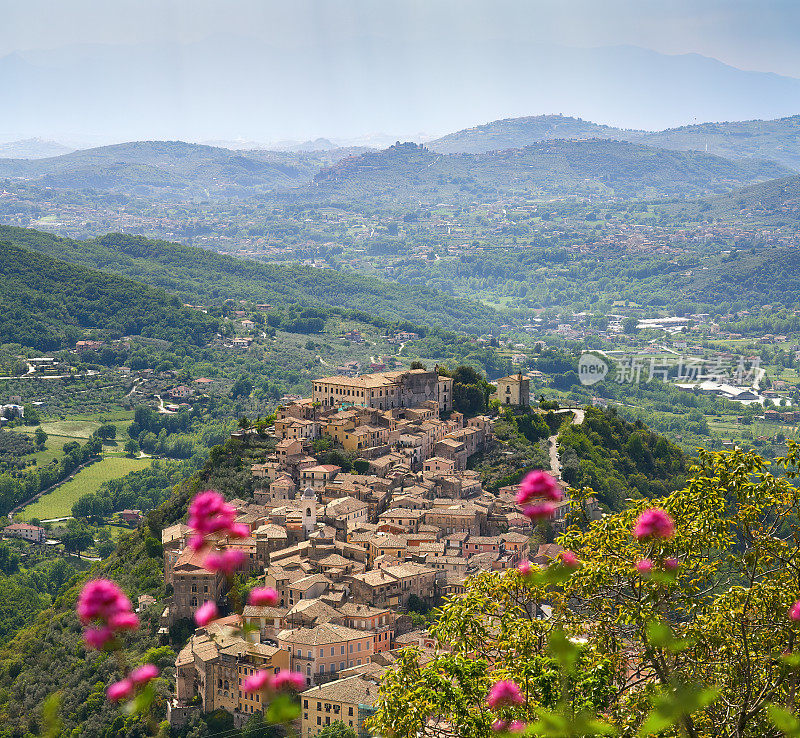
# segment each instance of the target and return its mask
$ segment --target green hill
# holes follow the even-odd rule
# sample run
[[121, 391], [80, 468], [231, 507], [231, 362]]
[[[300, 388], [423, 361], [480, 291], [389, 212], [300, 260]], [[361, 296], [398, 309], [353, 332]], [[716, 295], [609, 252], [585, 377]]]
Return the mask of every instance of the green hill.
[[489, 123], [449, 134], [426, 144], [428, 148], [439, 153], [481, 153], [512, 148], [521, 148], [538, 142], [559, 139], [598, 139], [635, 140], [636, 136], [646, 135], [644, 131], [628, 131], [608, 126], [597, 124], [577, 118], [558, 115], [541, 115], [498, 120]]
[[429, 148], [440, 153], [481, 153], [510, 148], [519, 148], [543, 141], [558, 139], [582, 139], [593, 138], [625, 141], [672, 150], [704, 152], [731, 159], [761, 158], [771, 160], [793, 169], [800, 169], [800, 115], [772, 120], [757, 120], [726, 122], [710, 122], [653, 132], [620, 129], [566, 116], [543, 115], [499, 120], [449, 134], [428, 144]]
[[738, 162], [695, 152], [676, 152], [624, 142], [593, 139], [584, 141], [544, 141], [522, 148], [476, 154], [439, 154], [416, 144], [399, 144], [382, 151], [345, 159], [317, 174], [312, 187], [305, 190], [310, 198], [360, 199], [409, 203], [449, 201], [518, 194], [528, 196], [600, 196], [635, 197], [692, 196], [729, 191], [742, 185], [785, 175], [789, 171], [774, 163], [751, 160]]
[[217, 321], [195, 310], [185, 308], [178, 299], [158, 290], [116, 275], [111, 275], [20, 248], [8, 242], [0, 242], [0, 343], [19, 343], [42, 350], [49, 350], [74, 343], [84, 329], [100, 329], [118, 336], [137, 334], [173, 341], [186, 341], [201, 346], [214, 335], [218, 327]]
[[733, 159], [759, 158], [772, 160], [795, 170], [800, 169], [800, 115], [773, 120], [753, 120], [749, 121], [697, 124], [648, 134], [639, 139], [641, 143], [670, 149], [706, 151], [716, 155]]
[[307, 152], [239, 151], [178, 141], [139, 141], [77, 151], [59, 156], [36, 160], [0, 159], [0, 176], [23, 180], [34, 186], [74, 190], [87, 189], [141, 196], [192, 196], [209, 198], [262, 193], [278, 188], [298, 187], [306, 183], [321, 169], [352, 153], [349, 149]]
[[16, 245], [88, 267], [118, 274], [170, 292], [191, 304], [217, 302], [227, 299], [246, 299], [279, 307], [294, 303], [352, 309], [391, 321], [409, 321], [413, 323], [483, 333], [505, 322], [501, 314], [481, 303], [453, 297], [429, 288], [400, 285], [350, 273], [292, 265], [278, 265], [238, 259], [202, 249], [136, 236], [110, 234], [91, 241], [76, 241], [33, 230], [0, 226], [0, 239]]

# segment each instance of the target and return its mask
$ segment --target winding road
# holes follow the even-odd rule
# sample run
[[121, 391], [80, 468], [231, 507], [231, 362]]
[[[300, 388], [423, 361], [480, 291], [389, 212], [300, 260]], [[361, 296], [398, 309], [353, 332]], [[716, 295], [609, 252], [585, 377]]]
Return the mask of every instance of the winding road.
[[[551, 472], [557, 479], [561, 480], [561, 464], [558, 452], [557, 439], [558, 433], [552, 435], [547, 439], [550, 462], [550, 466]], [[552, 412], [556, 414], [569, 412], [574, 414], [571, 424], [581, 424], [584, 420], [585, 414], [584, 410], [580, 408], [574, 409], [565, 409]]]

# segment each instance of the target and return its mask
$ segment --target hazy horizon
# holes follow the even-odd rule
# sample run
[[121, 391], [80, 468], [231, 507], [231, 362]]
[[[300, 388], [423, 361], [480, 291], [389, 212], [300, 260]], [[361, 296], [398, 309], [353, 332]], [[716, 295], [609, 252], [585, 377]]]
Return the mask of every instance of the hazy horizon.
[[289, 6], [275, 1], [235, 0], [223, 6], [210, 0], [119, 0], [111, 8], [92, 0], [76, 0], [67, 7], [53, 0], [35, 0], [22, 6], [3, 0], [5, 25], [0, 30], [0, 97], [6, 114], [0, 124], [0, 142], [40, 138], [79, 148], [136, 140], [222, 141], [265, 146], [327, 138], [341, 145], [385, 145], [397, 139], [423, 141], [498, 119], [560, 113], [601, 124], [652, 131], [700, 122], [779, 118], [800, 112], [800, 53], [793, 40], [800, 21], [800, 7], [784, 0], [754, 4], [736, 0], [704, 0], [646, 4], [611, 0], [600, 8], [587, 0], [546, 1], [392, 0], [376, 3], [365, 0], [299, 0]]

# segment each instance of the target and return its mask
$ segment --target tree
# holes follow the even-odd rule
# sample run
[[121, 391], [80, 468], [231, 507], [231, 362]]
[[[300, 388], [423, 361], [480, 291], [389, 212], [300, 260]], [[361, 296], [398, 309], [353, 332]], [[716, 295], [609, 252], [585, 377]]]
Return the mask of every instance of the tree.
[[40, 426], [36, 428], [34, 433], [34, 437], [36, 445], [41, 449], [44, 448], [48, 438], [47, 434]]
[[105, 441], [110, 441], [116, 438], [117, 433], [117, 429], [116, 425], [112, 424], [103, 424], [95, 433], [98, 437]]
[[338, 720], [322, 728], [317, 734], [317, 738], [357, 738], [357, 734], [355, 729], [347, 725], [341, 720]]
[[81, 523], [77, 520], [73, 519], [68, 522], [67, 529], [61, 539], [66, 551], [79, 553], [94, 544], [94, 539], [91, 529], [85, 523]]
[[253, 389], [253, 384], [249, 377], [245, 376], [240, 376], [235, 382], [231, 390], [231, 398], [235, 400], [241, 397], [249, 397]]
[[410, 367], [411, 370], [426, 370], [426, 367], [424, 363], [418, 360], [415, 360], [411, 362]]
[[[487, 737], [494, 718], [525, 720], [535, 735], [596, 735], [605, 721], [624, 735], [683, 735], [692, 738], [756, 738], [781, 735], [772, 722], [785, 709], [784, 723], [791, 726], [796, 712], [797, 646], [800, 627], [788, 614], [799, 593], [800, 545], [793, 523], [800, 515], [800, 491], [791, 482], [800, 472], [800, 447], [790, 440], [786, 457], [775, 461], [786, 476], [772, 476], [765, 461], [752, 452], [700, 453], [699, 464], [686, 487], [655, 501], [635, 503], [625, 510], [592, 523], [582, 513], [590, 489], [573, 490], [573, 523], [557, 542], [577, 556], [579, 563], [575, 568], [557, 563], [525, 576], [517, 571], [481, 573], [471, 580], [464, 595], [448, 599], [429, 632], [446, 649], [431, 658], [412, 648], [402, 652], [396, 669], [387, 674], [370, 728], [381, 734], [404, 738], [445, 733], [460, 738]], [[631, 534], [638, 517], [649, 504], [666, 510], [675, 522], [674, 536], [639, 539]], [[511, 679], [522, 688], [525, 704], [493, 712], [486, 707], [486, 694], [497, 679]], [[544, 602], [553, 609], [547, 620], [537, 613]]]
[[138, 457], [140, 453], [140, 449], [139, 444], [135, 439], [131, 438], [125, 443], [124, 448], [126, 455], [132, 458]]

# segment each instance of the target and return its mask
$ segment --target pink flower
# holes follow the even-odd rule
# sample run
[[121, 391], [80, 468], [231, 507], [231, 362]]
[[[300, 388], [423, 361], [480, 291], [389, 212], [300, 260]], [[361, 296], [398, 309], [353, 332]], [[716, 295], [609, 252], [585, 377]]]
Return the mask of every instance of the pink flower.
[[194, 616], [196, 622], [199, 627], [204, 627], [218, 616], [218, 610], [214, 601], [207, 601], [196, 611]]
[[789, 615], [790, 619], [796, 622], [800, 621], [800, 599], [789, 609]]
[[235, 524], [236, 511], [234, 507], [226, 503], [222, 495], [212, 490], [208, 490], [195, 496], [190, 505], [189, 510], [188, 526], [202, 535], [228, 530]]
[[656, 538], [671, 538], [674, 534], [674, 522], [667, 512], [658, 508], [651, 508], [646, 510], [639, 516], [634, 529], [633, 534], [637, 539]]
[[133, 612], [121, 612], [112, 616], [109, 621], [109, 626], [115, 630], [137, 630], [139, 627], [139, 619]]
[[666, 571], [671, 572], [675, 572], [679, 567], [679, 563], [678, 559], [673, 557], [669, 557], [664, 560], [663, 564]]
[[500, 680], [495, 683], [490, 690], [487, 699], [487, 703], [492, 710], [500, 707], [524, 704], [525, 700], [517, 684], [511, 680]]
[[524, 576], [526, 576], [530, 574], [532, 570], [532, 566], [529, 560], [525, 559], [518, 564], [517, 568], [520, 573]]
[[234, 549], [228, 549], [218, 552], [212, 552], [205, 556], [204, 562], [204, 566], [211, 571], [220, 571], [227, 575], [230, 575], [239, 568], [244, 561], [245, 557], [242, 551]]
[[132, 670], [128, 677], [134, 685], [141, 685], [146, 683], [159, 675], [159, 670], [154, 664], [145, 664]]
[[205, 540], [202, 535], [192, 535], [189, 539], [187, 544], [189, 548], [195, 551], [199, 550], [204, 546]]
[[536, 470], [528, 473], [522, 481], [518, 492], [516, 496], [516, 501], [518, 505], [525, 505], [533, 499], [545, 499], [556, 503], [562, 499], [562, 494], [555, 479], [549, 474], [540, 470]]
[[534, 520], [543, 520], [551, 518], [555, 512], [555, 506], [554, 504], [547, 502], [537, 504], [525, 507], [522, 512], [524, 516]]
[[272, 681], [273, 688], [277, 691], [284, 689], [291, 689], [299, 691], [305, 688], [306, 684], [306, 680], [302, 673], [298, 672], [293, 672], [285, 670], [281, 670], [274, 677]]
[[274, 606], [279, 600], [279, 594], [274, 588], [269, 587], [265, 588], [256, 588], [251, 591], [249, 598], [249, 604], [257, 606]]
[[232, 537], [241, 538], [245, 538], [249, 537], [251, 533], [250, 529], [246, 524], [235, 523], [227, 529], [228, 536], [229, 535]]
[[514, 720], [509, 724], [508, 728], [509, 732], [515, 733], [524, 731], [526, 727], [526, 722], [519, 720]]
[[492, 724], [491, 729], [496, 732], [501, 732], [506, 730], [508, 723], [505, 721], [497, 719]]
[[129, 697], [133, 693], [134, 685], [130, 679], [124, 679], [110, 685], [107, 689], [107, 698], [111, 701], [115, 702]]
[[250, 692], [257, 692], [268, 688], [270, 679], [270, 673], [265, 670], [260, 670], [245, 679], [242, 684], [243, 691]]
[[645, 558], [637, 562], [636, 567], [637, 571], [641, 574], [647, 574], [651, 572], [653, 568], [653, 564], [652, 560]]
[[114, 639], [114, 634], [110, 627], [104, 626], [100, 628], [88, 628], [84, 633], [84, 642], [90, 647], [101, 651], [108, 643]]
[[131, 611], [131, 603], [115, 582], [105, 579], [90, 580], [85, 584], [79, 596], [76, 609], [81, 622], [86, 625], [93, 621], [109, 622], [114, 616]]
[[561, 553], [561, 563], [565, 566], [569, 568], [577, 568], [580, 566], [580, 562], [573, 552], [566, 550]]

